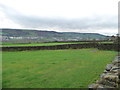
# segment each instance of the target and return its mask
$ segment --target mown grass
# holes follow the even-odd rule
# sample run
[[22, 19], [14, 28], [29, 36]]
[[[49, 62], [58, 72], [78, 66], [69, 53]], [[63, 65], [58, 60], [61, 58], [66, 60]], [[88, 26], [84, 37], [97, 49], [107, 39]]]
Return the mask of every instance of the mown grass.
[[[75, 44], [88, 43], [93, 43], [91, 42], [70, 42], [60, 43], [56, 42], [58, 43], [53, 42], [55, 43], [38, 43], [24, 44], [10, 44], [0, 45], [0, 47], [16, 47], [21, 46], [19, 47], [26, 46], [45, 46], [56, 45], [60, 45], [71, 44]], [[100, 43], [112, 43], [114, 42], [108, 41], [109, 42], [105, 41], [107, 42], [97, 42]]]
[[8, 52], [4, 52], [2, 53], [3, 59], [3, 84], [2, 82], [3, 88], [81, 88], [86, 87], [91, 84], [95, 82], [98, 78], [99, 80], [99, 75], [102, 73], [105, 68], [107, 63], [111, 63], [117, 53], [118, 52], [112, 51], [100, 51], [96, 49], [79, 49], [77, 50], [71, 49], [67, 50], [48, 50], [34, 51]]

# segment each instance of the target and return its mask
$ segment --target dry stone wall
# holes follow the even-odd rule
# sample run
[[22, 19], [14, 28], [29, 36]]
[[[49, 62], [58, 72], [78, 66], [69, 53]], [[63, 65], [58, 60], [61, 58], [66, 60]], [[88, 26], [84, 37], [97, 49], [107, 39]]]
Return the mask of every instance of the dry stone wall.
[[84, 43], [82, 44], [73, 44], [59, 45], [44, 46], [25, 46], [19, 47], [21, 46], [13, 47], [2, 47], [2, 49], [0, 49], [0, 50], [5, 51], [18, 51], [33, 50], [50, 50], [65, 49], [75, 49], [90, 48], [98, 48], [100, 50], [109, 50], [120, 51], [119, 48], [120, 50], [120, 46], [117, 44], [111, 44], [107, 43], [105, 44], [91, 43]]
[[91, 90], [94, 89], [92, 90], [96, 90], [100, 88], [104, 88], [105, 90], [109, 89], [108, 90], [111, 88], [115, 90], [119, 88], [120, 88], [120, 77], [119, 79], [120, 73], [120, 66], [119, 68], [120, 64], [120, 56], [116, 56], [114, 60], [113, 60], [111, 64], [107, 64], [106, 68], [100, 76], [100, 80], [96, 81], [97, 82], [93, 84], [88, 86]]

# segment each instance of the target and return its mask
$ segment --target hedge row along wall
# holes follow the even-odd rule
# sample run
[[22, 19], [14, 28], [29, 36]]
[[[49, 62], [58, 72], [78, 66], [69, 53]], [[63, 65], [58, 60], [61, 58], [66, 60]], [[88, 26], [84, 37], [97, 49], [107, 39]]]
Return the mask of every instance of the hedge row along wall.
[[12, 47], [2, 47], [2, 49], [0, 50], [5, 51], [17, 51], [32, 50], [50, 50], [65, 49], [75, 49], [90, 48], [97, 48], [101, 50], [112, 50], [119, 51], [120, 50], [120, 46], [117, 44], [111, 44], [105, 43], [107, 44], [103, 43], [105, 44], [93, 43], [84, 43], [82, 44], [71, 44], [59, 45], [45, 46], [26, 46]]

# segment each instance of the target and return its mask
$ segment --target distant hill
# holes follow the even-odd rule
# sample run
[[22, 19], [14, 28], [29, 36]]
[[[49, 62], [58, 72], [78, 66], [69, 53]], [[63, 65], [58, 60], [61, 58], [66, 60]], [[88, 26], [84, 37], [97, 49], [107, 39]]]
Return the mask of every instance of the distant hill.
[[86, 40], [92, 40], [94, 39], [101, 40], [109, 38], [107, 36], [96, 33], [83, 33], [67, 32], [58, 32], [52, 31], [38, 30], [22, 29], [2, 29], [2, 33], [0, 33], [4, 38], [2, 39], [7, 40], [15, 39], [20, 40], [24, 40], [26, 39], [31, 40], [46, 41], [71, 41]]

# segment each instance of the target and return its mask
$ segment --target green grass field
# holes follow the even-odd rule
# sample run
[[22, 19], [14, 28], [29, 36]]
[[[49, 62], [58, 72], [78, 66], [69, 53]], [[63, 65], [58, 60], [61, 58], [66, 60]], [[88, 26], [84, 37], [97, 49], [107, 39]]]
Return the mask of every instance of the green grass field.
[[[38, 43], [24, 44], [11, 44], [9, 43], [4, 45], [0, 45], [0, 47], [15, 47], [22, 46], [20, 47], [25, 46], [47, 46], [54, 45], [58, 45], [71, 44], [76, 44], [87, 43], [91, 43], [89, 42], [70, 42], [60, 43], [56, 42], [58, 43], [53, 42], [55, 43]], [[98, 42], [101, 43], [114, 43], [111, 41], [107, 41], [109, 42]]]
[[13, 52], [4, 52], [2, 53], [3, 61], [3, 88], [81, 88], [86, 87], [91, 84], [95, 82], [98, 78], [99, 80], [99, 75], [102, 73], [106, 66], [106, 64], [111, 63], [117, 53], [118, 52], [112, 51], [100, 51], [96, 49], [70, 49], [68, 50], [50, 50], [30, 51], [25, 51], [17, 52], [19, 51]]
[[31, 44], [13, 44], [3, 45], [0, 46], [4, 47], [11, 47], [14, 46], [12, 47], [23, 46], [45, 46], [56, 45], [60, 45], [69, 44], [73, 44], [71, 43], [33, 43]]

